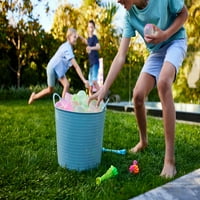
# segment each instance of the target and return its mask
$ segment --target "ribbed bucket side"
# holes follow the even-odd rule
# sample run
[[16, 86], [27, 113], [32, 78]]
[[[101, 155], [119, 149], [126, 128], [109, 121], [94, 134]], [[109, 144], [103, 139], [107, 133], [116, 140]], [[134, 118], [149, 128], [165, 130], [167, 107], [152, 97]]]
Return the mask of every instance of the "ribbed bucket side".
[[105, 111], [97, 113], [80, 113], [70, 112], [62, 110], [55, 108], [56, 130], [57, 147], [58, 161], [59, 165], [66, 168], [71, 169], [77, 170], [79, 171], [86, 170], [97, 167], [100, 163], [101, 159], [102, 147], [103, 136], [105, 115]]

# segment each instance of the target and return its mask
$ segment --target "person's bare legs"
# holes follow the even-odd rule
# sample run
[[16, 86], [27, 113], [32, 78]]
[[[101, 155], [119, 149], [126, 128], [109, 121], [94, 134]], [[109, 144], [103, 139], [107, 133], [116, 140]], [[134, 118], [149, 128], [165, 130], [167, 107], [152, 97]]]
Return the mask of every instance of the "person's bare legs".
[[[37, 93], [35, 93], [33, 92], [30, 97], [28, 103], [28, 104], [32, 104], [35, 100], [41, 98], [45, 96], [53, 93], [54, 89], [54, 87], [48, 86], [48, 87]], [[68, 93], [69, 87], [69, 83], [67, 79], [65, 78], [67, 77], [62, 77], [64, 78], [59, 79], [59, 82], [62, 84], [63, 88], [62, 95], [63, 99], [66, 93], [67, 91]]]
[[88, 89], [89, 96], [92, 96], [93, 94], [93, 86], [91, 84]]
[[144, 149], [148, 144], [148, 139], [146, 129], [146, 117], [145, 100], [146, 97], [153, 88], [155, 85], [155, 78], [150, 75], [146, 73], [141, 73], [141, 74], [138, 79], [135, 87], [133, 92], [133, 96], [134, 106], [136, 117], [138, 123], [139, 131], [139, 135], [140, 139], [138, 144], [130, 150], [131, 153], [135, 153]]
[[93, 81], [93, 85], [96, 89], [97, 92], [100, 88], [100, 87], [97, 81], [95, 81], [97, 80]]
[[160, 175], [166, 178], [172, 178], [176, 173], [174, 149], [175, 131], [175, 124], [176, 116], [173, 98], [172, 93], [172, 88], [171, 90], [172, 85], [175, 75], [175, 68], [171, 63], [167, 62], [165, 62], [162, 69], [158, 82], [158, 91], [162, 106], [163, 117], [164, 123], [165, 145], [165, 152], [164, 165], [162, 171]]
[[64, 98], [67, 91], [68, 93], [69, 89], [69, 85], [70, 85], [66, 77], [62, 77], [64, 78], [59, 79], [59, 82], [62, 84], [63, 88], [62, 94], [62, 98]]
[[54, 88], [49, 86], [49, 87], [46, 88], [37, 93], [35, 93], [33, 92], [30, 97], [28, 103], [28, 104], [32, 104], [35, 100], [43, 97], [52, 93], [53, 93], [54, 89]]

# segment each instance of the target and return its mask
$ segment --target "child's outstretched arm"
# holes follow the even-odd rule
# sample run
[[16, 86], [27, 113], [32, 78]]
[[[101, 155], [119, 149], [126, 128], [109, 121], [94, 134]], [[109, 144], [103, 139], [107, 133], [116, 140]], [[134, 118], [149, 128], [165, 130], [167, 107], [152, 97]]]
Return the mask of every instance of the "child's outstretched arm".
[[89, 98], [89, 102], [93, 99], [97, 99], [97, 106], [101, 102], [107, 93], [107, 92], [116, 78], [118, 74], [123, 66], [125, 62], [126, 55], [129, 47], [130, 39], [131, 38], [122, 38], [118, 52], [113, 61], [110, 68], [109, 72], [102, 88], [97, 92]]
[[88, 45], [87, 39], [83, 37], [80, 35], [77, 36], [82, 40], [82, 42], [87, 45]]
[[88, 80], [84, 79], [86, 78], [84, 77], [82, 72], [81, 69], [78, 64], [74, 58], [73, 59], [72, 57], [71, 62], [75, 69], [80, 78], [83, 82], [84, 83], [86, 88], [89, 88], [89, 84]]
[[169, 38], [179, 30], [183, 25], [187, 19], [188, 17], [188, 12], [186, 7], [184, 4], [184, 6], [180, 12], [178, 13], [177, 14], [176, 18], [169, 28], [165, 30], [162, 30], [155, 26], [154, 29], [155, 27], [156, 34], [154, 34], [145, 38], [146, 41], [155, 44], [157, 44], [168, 39]]

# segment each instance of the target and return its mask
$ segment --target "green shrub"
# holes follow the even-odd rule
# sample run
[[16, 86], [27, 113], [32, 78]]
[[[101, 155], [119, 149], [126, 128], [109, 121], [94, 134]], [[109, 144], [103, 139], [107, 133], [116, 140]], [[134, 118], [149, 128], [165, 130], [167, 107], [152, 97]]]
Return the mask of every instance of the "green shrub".
[[[9, 87], [11, 88], [6, 89], [2, 87], [0, 89], [0, 100], [9, 100], [14, 99], [12, 100], [23, 99], [28, 99], [31, 93], [34, 92], [38, 92], [47, 87], [46, 85], [38, 85], [34, 86], [30, 86], [29, 88], [23, 87], [18, 88], [14, 87]], [[62, 90], [62, 88], [61, 86], [57, 84], [55, 88], [55, 92], [58, 92], [56, 93], [61, 94]], [[43, 98], [50, 98], [50, 96], [47, 96]]]
[[[141, 64], [142, 63], [135, 63], [134, 67], [133, 67], [130, 65], [125, 65], [122, 69], [117, 78], [110, 89], [112, 95], [113, 94], [118, 94], [120, 97], [122, 101], [131, 101], [132, 99], [133, 88], [134, 88], [140, 72]], [[156, 88], [149, 94], [148, 99], [150, 101], [159, 101], [159, 98], [157, 93], [157, 89]]]

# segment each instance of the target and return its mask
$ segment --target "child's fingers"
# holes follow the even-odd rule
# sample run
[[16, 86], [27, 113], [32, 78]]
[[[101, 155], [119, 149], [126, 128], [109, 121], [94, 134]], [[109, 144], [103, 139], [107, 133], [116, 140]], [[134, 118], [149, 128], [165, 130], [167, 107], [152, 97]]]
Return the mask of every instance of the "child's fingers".
[[151, 43], [153, 41], [153, 37], [150, 35], [146, 35], [144, 38], [147, 43]]
[[99, 99], [97, 98], [98, 96], [96, 92], [94, 95], [93, 93], [93, 95], [89, 97], [88, 101], [88, 105], [89, 105], [91, 101], [96, 99], [97, 100]]

